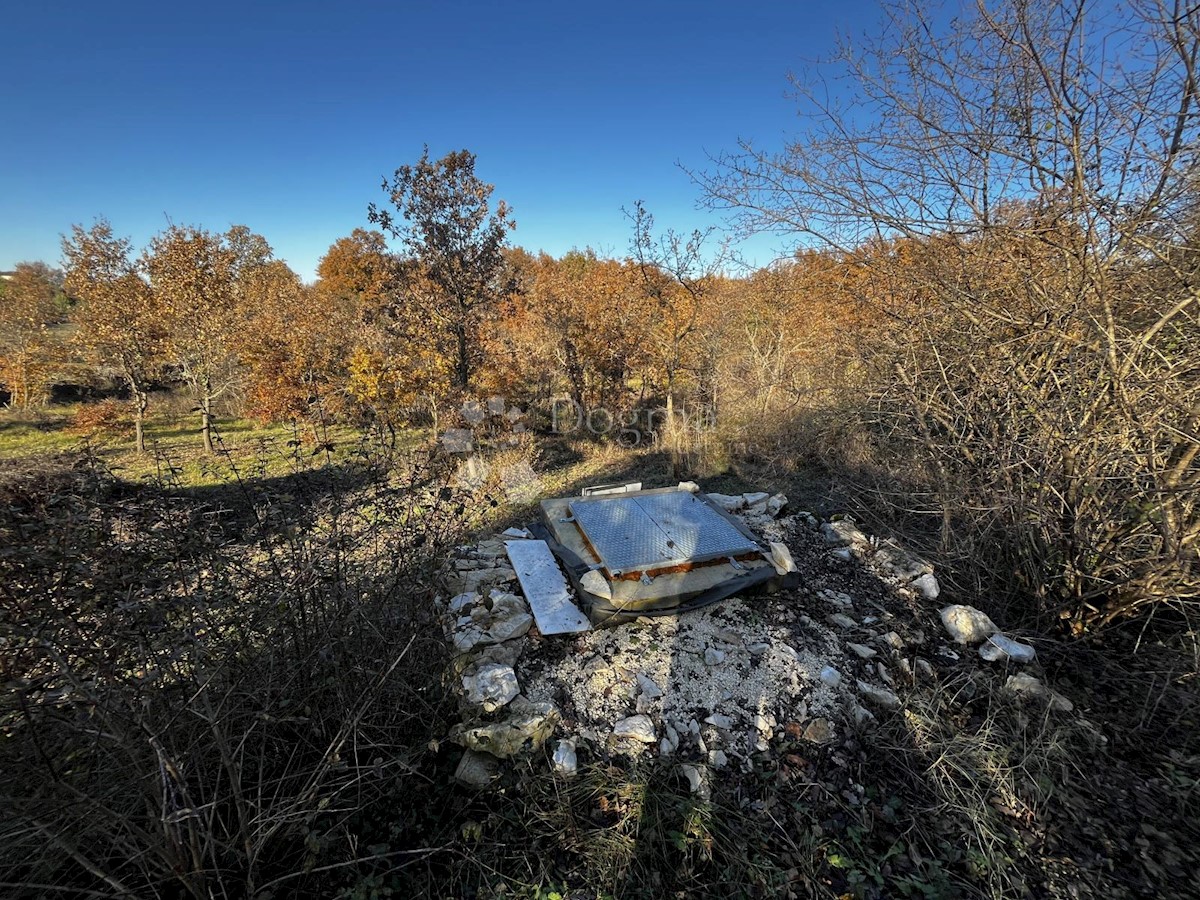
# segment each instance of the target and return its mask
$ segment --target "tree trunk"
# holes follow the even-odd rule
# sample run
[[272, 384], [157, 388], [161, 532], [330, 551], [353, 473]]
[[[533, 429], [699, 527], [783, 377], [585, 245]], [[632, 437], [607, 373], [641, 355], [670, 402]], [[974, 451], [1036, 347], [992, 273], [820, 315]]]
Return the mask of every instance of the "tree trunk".
[[457, 349], [457, 354], [455, 378], [455, 386], [464, 391], [468, 388], [471, 372], [467, 329], [464, 323], [457, 323], [454, 327]]
[[144, 418], [148, 403], [148, 397], [146, 393], [135, 388], [134, 394], [135, 398], [135, 436], [136, 452], [143, 455], [146, 451], [144, 432]]
[[206, 379], [203, 384], [204, 392], [200, 401], [202, 425], [201, 430], [203, 445], [206, 452], [211, 454], [215, 452], [212, 435], [212, 393], [211, 382]]

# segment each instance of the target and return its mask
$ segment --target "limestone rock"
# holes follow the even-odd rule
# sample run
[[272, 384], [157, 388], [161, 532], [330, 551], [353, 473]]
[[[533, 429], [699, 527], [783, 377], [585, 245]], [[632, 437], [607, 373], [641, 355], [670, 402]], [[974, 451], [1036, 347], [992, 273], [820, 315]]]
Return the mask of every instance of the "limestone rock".
[[468, 748], [464, 752], [454, 774], [455, 780], [464, 786], [478, 788], [487, 787], [497, 775], [501, 762], [494, 756]]
[[898, 697], [889, 690], [858, 680], [857, 689], [862, 696], [874, 705], [887, 709], [896, 709], [901, 705]]
[[836, 687], [840, 685], [841, 681], [841, 673], [835, 668], [826, 664], [821, 670], [819, 674], [820, 680], [825, 684], [831, 687]]
[[662, 697], [662, 691], [659, 687], [656, 682], [643, 673], [638, 673], [637, 680], [642, 694], [650, 699], [656, 699]]
[[621, 720], [615, 723], [612, 735], [617, 738], [624, 738], [648, 744], [657, 743], [657, 737], [654, 725], [651, 719], [642, 713]]
[[943, 624], [951, 639], [960, 644], [967, 645], [984, 641], [999, 630], [988, 616], [974, 607], [963, 605], [952, 605], [941, 609], [940, 616]]
[[908, 551], [893, 540], [885, 539], [880, 544], [874, 556], [875, 561], [882, 567], [903, 581], [910, 582], [925, 574], [932, 574], [934, 570], [933, 565]]
[[745, 508], [745, 499], [741, 496], [735, 496], [716, 493], [708, 493], [706, 496], [727, 512], [732, 513], [737, 512]]
[[782, 576], [798, 570], [790, 550], [785, 544], [778, 542], [770, 542], [771, 560], [778, 575]]
[[766, 507], [767, 513], [774, 518], [778, 518], [783, 511], [787, 507], [788, 500], [786, 496], [780, 493], [772, 496], [767, 500]]
[[744, 503], [744, 507], [751, 512], [761, 513], [766, 511], [769, 502], [770, 496], [767, 492], [750, 492], [742, 494], [742, 499]]
[[450, 600], [447, 609], [449, 613], [457, 616], [465, 614], [469, 609], [480, 601], [480, 595], [475, 592], [468, 592], [457, 595]]
[[821, 532], [827, 542], [836, 546], [854, 545], [863, 546], [868, 544], [868, 538], [848, 519], [835, 522], [827, 522], [821, 526]]
[[904, 649], [905, 645], [904, 639], [895, 631], [890, 631], [881, 636], [880, 641], [893, 649], [898, 651]]
[[1047, 701], [1051, 709], [1061, 712], [1071, 712], [1074, 708], [1074, 704], [1067, 698], [1051, 689], [1035, 677], [1023, 673], [1009, 676], [1005, 684], [1005, 689], [1015, 694]]
[[459, 725], [451, 733], [452, 739], [472, 749], [503, 758], [512, 757], [524, 750], [540, 748], [551, 734], [559, 718], [557, 709], [548, 702], [536, 703], [527, 703], [523, 710], [517, 712], [506, 721], [475, 726]]
[[485, 631], [473, 624], [457, 627], [452, 636], [453, 645], [458, 652], [465, 653], [471, 650], [486, 639]]
[[704, 655], [705, 663], [710, 666], [717, 666], [724, 662], [725, 658], [725, 651], [710, 647], [705, 650]]
[[514, 671], [511, 666], [489, 663], [479, 667], [476, 673], [462, 677], [462, 684], [468, 701], [481, 706], [487, 712], [493, 712], [513, 700], [519, 694], [519, 685]]
[[703, 797], [707, 792], [707, 787], [705, 779], [701, 771], [697, 766], [689, 764], [684, 764], [680, 766], [680, 770], [688, 780], [690, 791]]
[[859, 625], [854, 619], [842, 613], [835, 613], [826, 617], [826, 621], [830, 624], [843, 629], [850, 629], [855, 628]]
[[929, 600], [934, 600], [940, 595], [940, 587], [935, 576], [930, 573], [925, 573], [911, 582], [911, 587]]
[[527, 634], [534, 622], [533, 616], [527, 613], [517, 613], [493, 622], [489, 628], [487, 634], [490, 639], [497, 642], [502, 642]]
[[869, 659], [877, 655], [878, 651], [870, 647], [856, 643], [848, 642], [847, 647], [859, 657], [862, 659]]
[[727, 731], [733, 727], [733, 719], [726, 715], [714, 714], [709, 716], [705, 720], [706, 724], [710, 724], [719, 729]]
[[612, 599], [612, 588], [610, 583], [599, 570], [589, 570], [580, 579], [580, 586], [585, 590], [599, 597], [606, 599]]
[[577, 755], [574, 739], [563, 739], [558, 742], [552, 758], [552, 762], [555, 772], [562, 777], [573, 777], [577, 771]]
[[1032, 662], [1037, 655], [1034, 647], [1011, 639], [1001, 633], [997, 632], [989, 637], [979, 648], [980, 656], [985, 660], [994, 662], [1008, 660], [1022, 664]]

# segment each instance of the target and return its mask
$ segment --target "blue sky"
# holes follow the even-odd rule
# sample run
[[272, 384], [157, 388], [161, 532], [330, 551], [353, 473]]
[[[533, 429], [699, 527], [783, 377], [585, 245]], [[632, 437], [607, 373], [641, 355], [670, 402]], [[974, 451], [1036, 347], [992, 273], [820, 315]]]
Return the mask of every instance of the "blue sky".
[[[0, 269], [26, 259], [59, 260], [59, 237], [73, 223], [89, 224], [101, 214], [140, 245], [170, 221], [222, 230], [237, 222], [260, 232], [306, 280], [331, 241], [366, 223], [366, 204], [381, 199], [381, 176], [418, 157], [425, 142], [434, 155], [465, 147], [478, 155], [477, 170], [516, 211], [515, 244], [556, 254], [587, 245], [618, 256], [626, 251], [630, 229], [620, 210], [642, 198], [661, 226], [685, 230], [723, 223], [695, 206], [699, 192], [677, 165], [703, 166], [706, 152], [733, 149], [739, 136], [775, 146], [797, 126], [786, 73], [831, 50], [835, 33], [871, 29], [879, 15], [868, 0], [828, 2], [462, 3], [125, 3], [10, 3], [3, 18], [7, 38], [0, 56], [0, 99], [5, 137], [0, 143]], [[778, 239], [760, 238], [743, 245], [744, 254], [760, 265], [787, 249]]]

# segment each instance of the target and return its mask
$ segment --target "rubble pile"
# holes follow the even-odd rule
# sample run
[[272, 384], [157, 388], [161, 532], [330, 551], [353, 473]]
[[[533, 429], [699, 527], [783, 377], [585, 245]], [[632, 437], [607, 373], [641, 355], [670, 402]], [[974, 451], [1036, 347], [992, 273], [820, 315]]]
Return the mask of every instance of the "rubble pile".
[[[933, 566], [891, 541], [868, 537], [850, 519], [822, 522], [808, 512], [788, 514], [785, 496], [754, 491], [743, 495], [707, 495], [766, 541], [786, 545], [800, 570], [801, 588], [764, 595], [737, 596], [681, 615], [647, 615], [618, 626], [553, 637], [539, 635], [502, 541], [531, 537], [519, 529], [459, 549], [445, 580], [452, 596], [438, 605], [447, 638], [454, 649], [452, 675], [459, 690], [463, 720], [449, 736], [466, 749], [456, 777], [465, 784], [483, 787], [496, 777], [501, 761], [541, 747], [554, 739], [550, 769], [564, 778], [574, 773], [581, 760], [652, 754], [676, 760], [694, 791], [706, 792], [711, 771], [728, 767], [749, 770], [753, 757], [787, 736], [823, 746], [901, 707], [913, 685], [938, 679], [938, 668], [961, 658], [957, 652], [903, 609], [940, 596]], [[1034, 648], [1003, 635], [986, 615], [968, 606], [950, 605], [939, 613], [946, 636], [958, 647], [978, 645], [980, 658], [1003, 667], [1033, 661]], [[1012, 694], [1068, 711], [1071, 702], [1026, 673], [1007, 679]]]

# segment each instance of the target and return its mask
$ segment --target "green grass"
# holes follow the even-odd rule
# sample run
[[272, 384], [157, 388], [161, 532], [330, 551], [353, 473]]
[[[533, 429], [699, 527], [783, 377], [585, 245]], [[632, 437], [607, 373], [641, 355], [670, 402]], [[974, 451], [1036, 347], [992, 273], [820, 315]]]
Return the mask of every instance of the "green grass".
[[[166, 476], [185, 487], [199, 487], [228, 482], [231, 464], [244, 474], [262, 479], [286, 473], [293, 457], [324, 453], [323, 441], [332, 445], [331, 462], [347, 459], [357, 451], [364, 436], [360, 429], [345, 425], [330, 425], [323, 432], [319, 443], [311, 427], [282, 423], [263, 424], [251, 419], [218, 419], [214, 430], [218, 454], [207, 454], [202, 447], [198, 416], [152, 409], [145, 424], [146, 454], [135, 452], [132, 426], [85, 434], [71, 427], [73, 418], [84, 404], [56, 404], [35, 411], [0, 410], [0, 461], [25, 459], [90, 449], [111, 469], [125, 480], [136, 481]], [[415, 447], [426, 437], [423, 431], [415, 429], [398, 435], [403, 447]]]

